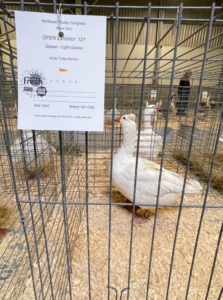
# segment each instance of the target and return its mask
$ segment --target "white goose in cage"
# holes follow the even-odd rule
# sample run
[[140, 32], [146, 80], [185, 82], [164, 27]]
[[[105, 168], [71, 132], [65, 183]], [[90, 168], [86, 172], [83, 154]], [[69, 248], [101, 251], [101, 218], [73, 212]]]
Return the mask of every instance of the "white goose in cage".
[[[162, 108], [162, 100], [160, 100], [160, 101], [156, 103], [156, 107], [158, 107], [156, 114], [165, 117], [167, 116], [168, 108]], [[172, 94], [171, 99], [170, 109], [170, 113], [173, 113], [171, 112], [175, 113], [175, 104], [176, 94]]]
[[[162, 137], [154, 132], [152, 128], [151, 122], [155, 115], [156, 111], [156, 106], [154, 105], [148, 105], [148, 102], [146, 102], [146, 107], [143, 112], [143, 123], [142, 125], [143, 129], [140, 133], [139, 155], [141, 157], [143, 157], [151, 160], [155, 160], [159, 154], [162, 149], [163, 141]], [[138, 130], [136, 136], [134, 155], [136, 155], [137, 149]]]
[[[130, 114], [116, 118], [116, 121], [120, 123], [123, 128], [123, 138], [121, 147], [114, 156], [112, 176], [112, 183], [115, 188], [127, 198], [127, 202], [129, 203], [133, 201], [133, 197], [135, 173], [136, 158], [133, 157], [136, 132], [135, 114]], [[150, 209], [149, 205], [156, 206], [160, 167], [160, 165], [143, 158], [138, 158], [137, 180], [135, 198], [135, 223], [142, 223], [147, 222], [149, 217], [148, 212], [141, 216], [137, 215], [137, 211], [139, 208], [146, 209]], [[159, 204], [166, 205], [174, 203], [181, 195], [183, 187], [184, 178], [177, 174], [163, 168], [162, 171], [162, 177], [160, 185]], [[196, 193], [202, 189], [202, 188], [199, 182], [194, 180], [186, 180], [185, 193]], [[130, 210], [128, 206], [124, 206], [128, 210]]]
[[203, 117], [207, 116], [207, 114], [211, 106], [210, 103], [210, 95], [208, 92], [207, 96], [206, 101], [201, 101], [200, 103], [200, 107], [198, 111], [198, 117]]
[[[18, 173], [24, 178], [26, 172], [29, 179], [34, 179], [36, 176], [36, 169], [35, 156], [34, 143], [32, 131], [28, 131], [24, 130], [23, 133], [24, 151], [22, 145], [20, 138], [16, 139], [12, 146], [10, 148], [12, 156], [12, 161], [15, 169], [17, 173]], [[38, 168], [38, 172], [41, 179], [48, 177], [53, 168], [52, 152], [56, 153], [56, 149], [52, 146], [39, 134], [35, 134], [36, 146], [36, 153]], [[24, 169], [24, 157], [26, 166]]]
[[[107, 110], [104, 116], [104, 121], [106, 124], [110, 124], [111, 126], [113, 119], [112, 120], [113, 109], [110, 110]], [[120, 116], [120, 114], [116, 107], [117, 107], [118, 101], [119, 100], [115, 99], [115, 103], [114, 118], [117, 118], [115, 117]]]

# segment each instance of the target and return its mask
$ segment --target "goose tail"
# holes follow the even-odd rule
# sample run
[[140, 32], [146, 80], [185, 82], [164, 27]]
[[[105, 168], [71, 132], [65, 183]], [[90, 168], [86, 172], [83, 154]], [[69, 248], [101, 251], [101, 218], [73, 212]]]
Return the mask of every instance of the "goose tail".
[[185, 193], [197, 193], [197, 192], [202, 190], [202, 187], [198, 181], [194, 180], [190, 179], [192, 180], [189, 180], [186, 182]]

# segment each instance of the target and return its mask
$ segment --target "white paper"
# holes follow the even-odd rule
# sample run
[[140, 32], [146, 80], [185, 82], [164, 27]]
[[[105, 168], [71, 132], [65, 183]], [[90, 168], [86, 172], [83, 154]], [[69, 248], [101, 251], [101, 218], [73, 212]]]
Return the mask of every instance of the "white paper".
[[[104, 96], [105, 74], [106, 28], [106, 17], [100, 16], [61, 15], [61, 28], [59, 29], [58, 14], [27, 12], [15, 11], [18, 66], [18, 129], [80, 131], [103, 131], [104, 123]], [[64, 38], [60, 39], [59, 34], [60, 29], [64, 34]]]

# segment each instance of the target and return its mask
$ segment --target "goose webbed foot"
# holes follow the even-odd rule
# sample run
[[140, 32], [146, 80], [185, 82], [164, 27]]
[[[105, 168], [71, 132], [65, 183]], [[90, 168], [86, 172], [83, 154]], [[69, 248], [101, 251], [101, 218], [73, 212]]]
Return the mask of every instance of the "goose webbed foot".
[[141, 224], [146, 223], [150, 220], [149, 215], [150, 217], [149, 212], [147, 209], [146, 212], [145, 210], [143, 217], [142, 215], [138, 215], [136, 211], [134, 219], [134, 224], [138, 224], [136, 223]]
[[[148, 210], [146, 211], [145, 212], [143, 216], [137, 213], [137, 212], [140, 208], [139, 206], [135, 206], [135, 208], [134, 215], [135, 213], [134, 220], [134, 224], [139, 224], [146, 223], [150, 220], [149, 216], [149, 212]], [[123, 206], [123, 208], [132, 213], [133, 209], [133, 206]], [[131, 201], [127, 199], [126, 202], [127, 203], [131, 203], [132, 205], [132, 202]]]
[[141, 224], [146, 223], [151, 219], [149, 217], [145, 217], [145, 215], [141, 216], [140, 216], [136, 214], [135, 215], [134, 220], [134, 224]]
[[[122, 207], [130, 212], [132, 212], [133, 208], [133, 206], [131, 205], [126, 205]], [[139, 206], [135, 206], [135, 214], [137, 211], [138, 210], [141, 208]], [[133, 204], [130, 200], [126, 199], [126, 203], [130, 203]]]

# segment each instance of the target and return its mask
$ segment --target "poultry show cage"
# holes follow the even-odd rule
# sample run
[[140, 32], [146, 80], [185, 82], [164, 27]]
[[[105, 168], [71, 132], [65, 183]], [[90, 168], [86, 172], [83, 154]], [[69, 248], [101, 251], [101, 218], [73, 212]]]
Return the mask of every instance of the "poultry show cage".
[[[1, 102], [0, 163], [0, 235], [0, 299], [162, 299], [220, 299], [223, 295], [223, 245], [222, 241], [223, 223], [222, 193], [223, 189], [223, 143], [221, 139], [223, 119], [223, 30], [223, 10], [221, 6], [164, 6], [154, 6], [146, 2], [141, 6], [99, 1], [86, 3], [23, 1], [0, 1], [0, 98]], [[103, 132], [51, 131], [23, 131], [17, 129], [17, 107], [18, 92], [16, 34], [14, 10], [22, 10], [43, 13], [56, 13], [60, 4], [64, 14], [86, 14], [107, 16], [105, 88], [105, 108], [112, 111], [110, 124], [105, 123]], [[155, 209], [151, 209], [151, 220], [146, 224], [133, 226], [133, 216], [122, 209], [125, 197], [114, 189], [109, 171], [110, 166], [123, 138], [123, 130], [114, 120], [115, 98], [119, 115], [135, 113], [138, 128], [141, 132], [142, 116], [146, 101], [156, 105], [162, 100], [162, 105], [153, 124], [153, 130], [162, 137], [163, 145], [160, 154], [155, 161], [163, 168], [179, 174], [185, 178], [189, 177], [198, 180], [203, 190], [195, 195], [182, 195], [177, 203], [172, 205], [157, 205]], [[170, 110], [171, 96], [178, 93], [179, 80], [187, 69], [192, 69], [191, 88], [186, 117], [176, 116], [177, 104]]]

